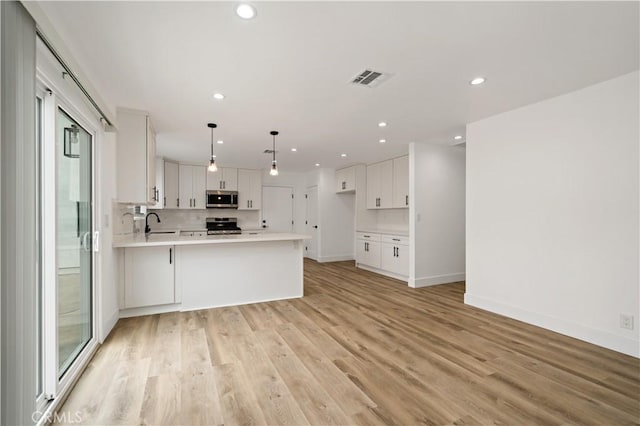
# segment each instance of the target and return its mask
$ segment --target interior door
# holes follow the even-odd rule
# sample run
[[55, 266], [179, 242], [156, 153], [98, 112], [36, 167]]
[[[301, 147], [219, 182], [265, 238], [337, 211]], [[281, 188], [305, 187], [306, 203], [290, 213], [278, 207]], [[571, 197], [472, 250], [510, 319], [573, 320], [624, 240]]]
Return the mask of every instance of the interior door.
[[262, 227], [268, 231], [273, 232], [293, 232], [293, 188], [289, 187], [269, 186], [263, 186], [262, 191], [263, 206], [262, 207]]
[[306, 213], [305, 226], [306, 234], [311, 236], [311, 240], [306, 240], [305, 245], [305, 257], [317, 260], [318, 242], [318, 189], [316, 185], [308, 189], [305, 195], [306, 207]]

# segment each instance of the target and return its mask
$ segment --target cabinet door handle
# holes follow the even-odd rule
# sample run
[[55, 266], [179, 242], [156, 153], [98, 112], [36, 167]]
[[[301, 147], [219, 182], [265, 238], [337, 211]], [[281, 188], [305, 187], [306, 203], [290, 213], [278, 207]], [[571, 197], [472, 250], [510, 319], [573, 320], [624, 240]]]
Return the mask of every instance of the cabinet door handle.
[[409, 205], [408, 200], [408, 195], [406, 195], [405, 198], [405, 205], [407, 206]]
[[164, 198], [164, 201], [163, 204], [165, 208], [167, 203], [166, 199], [166, 195]]
[[221, 182], [223, 183], [223, 189], [226, 189], [226, 181]]
[[219, 189], [222, 189], [222, 181], [219, 181]]
[[344, 180], [342, 183], [342, 190], [345, 190], [346, 188], [346, 183]]
[[169, 263], [172, 264], [172, 248], [170, 248], [169, 251]]
[[396, 247], [396, 257], [399, 257], [399, 247]]
[[398, 241], [398, 242], [402, 240], [396, 238], [392, 238], [392, 241]]
[[180, 205], [179, 198], [177, 198], [176, 201], [177, 207], [181, 206]]

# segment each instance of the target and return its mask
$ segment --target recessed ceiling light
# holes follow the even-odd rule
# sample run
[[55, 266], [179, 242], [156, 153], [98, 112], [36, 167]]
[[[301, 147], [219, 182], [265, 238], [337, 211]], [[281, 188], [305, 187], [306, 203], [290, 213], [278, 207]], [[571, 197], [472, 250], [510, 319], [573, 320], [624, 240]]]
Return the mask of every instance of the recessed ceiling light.
[[218, 144], [222, 144], [225, 142], [222, 140], [218, 140], [217, 142]]
[[295, 148], [291, 148], [292, 153], [293, 152], [296, 152], [298, 150]]
[[222, 94], [220, 93], [216, 93], [213, 95], [214, 99], [221, 100], [222, 100], [226, 97]]
[[473, 79], [468, 83], [471, 85], [478, 85], [483, 84], [486, 80], [486, 78], [482, 77], [477, 77]]
[[315, 163], [315, 166], [318, 167], [321, 165], [319, 163]]
[[251, 19], [255, 17], [256, 15], [256, 11], [255, 9], [252, 5], [245, 3], [238, 5], [236, 9], [236, 12], [238, 16], [244, 19]]
[[346, 153], [342, 153], [341, 156], [342, 157], [347, 157], [347, 154]]
[[380, 127], [386, 127], [387, 125], [387, 123], [385, 122], [379, 122], [378, 125]]
[[457, 135], [453, 138], [456, 140], [458, 140], [462, 139], [462, 136], [461, 135]]
[[382, 143], [386, 143], [386, 139], [380, 139], [379, 142]]

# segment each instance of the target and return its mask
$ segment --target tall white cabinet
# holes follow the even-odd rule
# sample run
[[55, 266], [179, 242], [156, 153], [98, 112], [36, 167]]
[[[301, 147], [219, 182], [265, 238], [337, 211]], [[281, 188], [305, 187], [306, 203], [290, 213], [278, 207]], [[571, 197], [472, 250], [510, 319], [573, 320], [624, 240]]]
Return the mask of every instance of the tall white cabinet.
[[408, 156], [402, 156], [394, 159], [368, 165], [367, 168], [367, 201], [367, 209], [409, 208], [409, 165]]
[[260, 170], [244, 169], [238, 169], [238, 210], [261, 210], [262, 188], [262, 176]]
[[206, 209], [206, 167], [182, 164], [179, 164], [179, 203], [178, 208], [183, 209]]
[[393, 197], [392, 208], [409, 208], [409, 157], [407, 156], [397, 158], [393, 159]]
[[152, 206], [156, 204], [159, 198], [156, 180], [155, 134], [148, 112], [118, 108], [117, 117], [118, 132], [117, 137], [117, 196], [118, 202]]
[[163, 190], [164, 194], [164, 206], [168, 209], [174, 209], [178, 208], [179, 202], [179, 163], [166, 160], [164, 162], [164, 186]]
[[372, 164], [367, 166], [367, 209], [379, 209], [392, 208], [393, 202], [393, 160], [388, 160], [381, 162]]

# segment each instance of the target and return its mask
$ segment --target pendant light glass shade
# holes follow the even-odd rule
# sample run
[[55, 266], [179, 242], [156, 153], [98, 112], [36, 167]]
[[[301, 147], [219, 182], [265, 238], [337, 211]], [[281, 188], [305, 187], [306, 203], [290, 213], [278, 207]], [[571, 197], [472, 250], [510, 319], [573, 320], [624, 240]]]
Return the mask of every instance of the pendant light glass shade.
[[217, 127], [218, 126], [214, 123], [208, 123], [207, 126], [212, 129], [211, 130], [211, 155], [209, 164], [208, 169], [209, 172], [215, 172], [218, 170], [217, 166], [215, 162], [215, 156], [213, 153], [213, 129]]
[[279, 133], [278, 131], [271, 131], [270, 133], [273, 137], [273, 158], [270, 173], [271, 176], [276, 176], [279, 174], [277, 166], [276, 157], [275, 139], [276, 137]]

